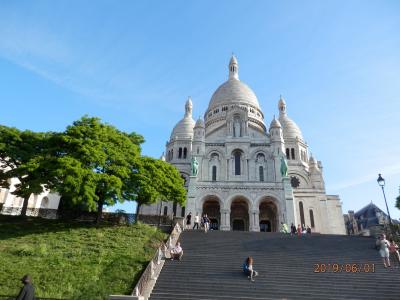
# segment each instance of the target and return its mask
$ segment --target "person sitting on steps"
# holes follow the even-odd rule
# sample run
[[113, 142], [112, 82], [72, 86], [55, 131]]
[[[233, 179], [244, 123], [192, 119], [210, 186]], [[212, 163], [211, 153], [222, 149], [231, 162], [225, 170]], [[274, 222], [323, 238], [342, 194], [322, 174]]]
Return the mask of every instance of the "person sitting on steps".
[[178, 241], [174, 248], [172, 248], [170, 252], [171, 257], [171, 261], [172, 260], [176, 259], [181, 260], [183, 255], [183, 250], [179, 242]]
[[254, 281], [254, 277], [258, 276], [258, 272], [253, 269], [253, 259], [252, 257], [248, 257], [244, 263], [243, 266], [243, 271], [248, 277], [253, 283]]

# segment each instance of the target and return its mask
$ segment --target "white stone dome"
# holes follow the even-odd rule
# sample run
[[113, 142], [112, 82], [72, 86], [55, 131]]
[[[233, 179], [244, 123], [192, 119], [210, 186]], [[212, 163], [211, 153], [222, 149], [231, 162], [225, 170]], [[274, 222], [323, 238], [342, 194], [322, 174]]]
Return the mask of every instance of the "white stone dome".
[[232, 103], [238, 104], [240, 103], [245, 104], [249, 104], [259, 109], [259, 104], [256, 96], [249, 86], [239, 80], [234, 78], [230, 78], [229, 80], [224, 83], [220, 86], [218, 88], [213, 94], [209, 104], [208, 109], [212, 109], [223, 104], [234, 104]]
[[189, 97], [185, 105], [185, 114], [184, 118], [179, 121], [175, 126], [172, 131], [170, 139], [183, 138], [192, 138], [193, 136], [193, 129], [195, 125], [195, 122], [192, 117], [192, 102], [190, 97]]
[[193, 136], [193, 129], [195, 125], [195, 122], [191, 116], [189, 117], [185, 117], [177, 123], [173, 130], [171, 135], [171, 139], [180, 138], [192, 138]]
[[284, 140], [289, 139], [294, 139], [298, 138], [302, 140], [303, 140], [303, 137], [300, 129], [296, 123], [290, 118], [288, 116], [286, 112], [286, 103], [285, 101], [281, 96], [278, 105], [279, 110], [280, 114], [279, 117], [279, 121], [282, 126], [282, 131]]
[[280, 128], [282, 127], [280, 123], [275, 117], [274, 115], [274, 117], [270, 124], [270, 128]]
[[280, 124], [281, 122], [282, 127], [282, 131], [284, 139], [290, 138], [288, 139], [294, 139], [297, 137], [302, 140], [303, 140], [303, 137], [300, 129], [296, 123], [286, 115], [284, 116], [280, 116], [279, 119]]
[[205, 126], [204, 122], [200, 117], [196, 122], [195, 127], [200, 127], [204, 128]]

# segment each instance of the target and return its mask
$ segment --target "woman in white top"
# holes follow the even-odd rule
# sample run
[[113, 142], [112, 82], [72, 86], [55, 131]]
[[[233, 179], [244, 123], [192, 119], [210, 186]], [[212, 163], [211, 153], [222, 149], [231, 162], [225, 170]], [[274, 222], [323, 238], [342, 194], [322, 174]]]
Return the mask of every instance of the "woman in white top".
[[386, 238], [385, 234], [382, 234], [377, 242], [377, 244], [380, 248], [379, 252], [383, 260], [384, 265], [385, 269], [386, 267], [390, 267], [389, 252], [389, 246], [390, 244], [388, 240], [386, 240]]

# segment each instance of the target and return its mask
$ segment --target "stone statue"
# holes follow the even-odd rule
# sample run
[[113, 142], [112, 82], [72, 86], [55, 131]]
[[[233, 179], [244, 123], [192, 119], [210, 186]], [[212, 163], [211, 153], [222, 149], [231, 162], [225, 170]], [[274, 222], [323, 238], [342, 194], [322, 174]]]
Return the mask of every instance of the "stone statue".
[[199, 164], [196, 158], [197, 157], [192, 157], [191, 166], [191, 170], [192, 176], [197, 176], [198, 172], [198, 168]]
[[239, 120], [236, 119], [234, 123], [234, 136], [236, 137], [240, 137], [240, 130], [241, 128]]
[[281, 176], [283, 177], [287, 177], [288, 175], [288, 167], [287, 162], [284, 156], [282, 156], [281, 159], [281, 164], [280, 168]]

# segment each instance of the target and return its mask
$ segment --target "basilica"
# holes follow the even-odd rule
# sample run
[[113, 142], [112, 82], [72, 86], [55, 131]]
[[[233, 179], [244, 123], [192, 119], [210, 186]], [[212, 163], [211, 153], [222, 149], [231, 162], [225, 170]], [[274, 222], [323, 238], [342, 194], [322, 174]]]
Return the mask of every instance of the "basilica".
[[[193, 103], [190, 98], [186, 101], [184, 117], [174, 127], [166, 146], [164, 159], [174, 165], [180, 172], [185, 181], [188, 193], [185, 207], [166, 202], [141, 207], [139, 213], [145, 215], [169, 215], [178, 216], [207, 214], [211, 221], [211, 228], [215, 230], [230, 230], [275, 232], [280, 230], [282, 223], [309, 226], [313, 232], [329, 234], [346, 234], [340, 200], [337, 195], [326, 195], [322, 163], [309, 154], [308, 146], [298, 125], [289, 117], [287, 103], [281, 96], [278, 102], [279, 118], [274, 117], [268, 127], [256, 96], [250, 87], [239, 79], [239, 66], [236, 57], [232, 56], [229, 63], [229, 79], [218, 87], [212, 96], [203, 118], [193, 121], [192, 114]], [[287, 165], [287, 171], [282, 172], [281, 164]], [[193, 162], [196, 162], [196, 171], [193, 170]], [[275, 114], [269, 111], [268, 115]]]

